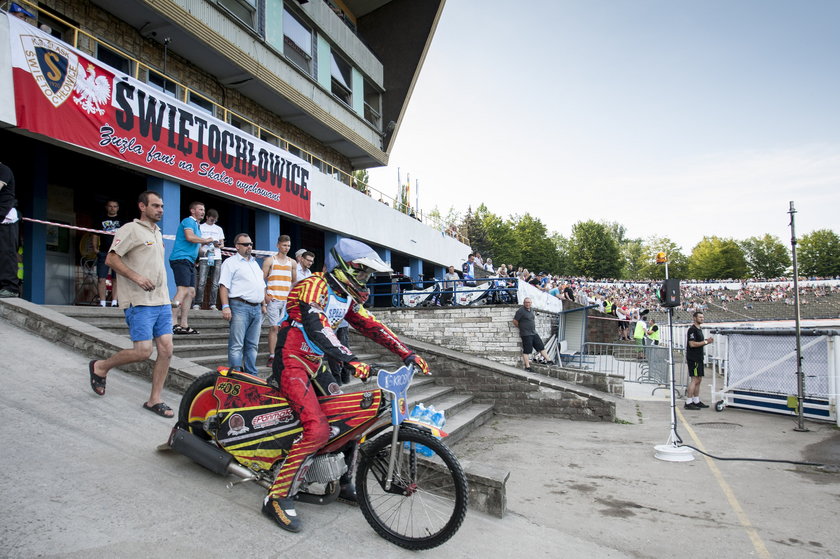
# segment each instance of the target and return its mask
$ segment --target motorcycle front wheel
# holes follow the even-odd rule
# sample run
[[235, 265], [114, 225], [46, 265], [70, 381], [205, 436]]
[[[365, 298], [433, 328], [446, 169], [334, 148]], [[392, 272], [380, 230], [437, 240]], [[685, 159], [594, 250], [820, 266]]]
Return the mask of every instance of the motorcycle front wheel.
[[399, 446], [391, 486], [386, 490], [386, 480], [392, 444], [392, 436], [390, 431], [361, 446], [356, 479], [358, 503], [367, 521], [380, 536], [401, 547], [412, 550], [428, 549], [441, 545], [457, 532], [465, 516], [467, 508], [467, 481], [461, 465], [446, 445], [429, 434], [403, 426], [398, 434]]

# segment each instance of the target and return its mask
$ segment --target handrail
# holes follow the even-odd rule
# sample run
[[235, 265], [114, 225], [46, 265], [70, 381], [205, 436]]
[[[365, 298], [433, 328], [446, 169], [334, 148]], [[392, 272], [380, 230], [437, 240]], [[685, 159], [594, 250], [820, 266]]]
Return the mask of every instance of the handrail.
[[[260, 139], [264, 133], [274, 138], [280, 148], [290, 152], [290, 146], [301, 153], [301, 158], [312, 164], [321, 172], [331, 176], [340, 182], [369, 196], [374, 192], [379, 195], [380, 200], [386, 198], [391, 201], [388, 205], [396, 211], [408, 214], [411, 208], [407, 205], [398, 203], [397, 199], [357, 179], [351, 174], [335, 166], [248, 118], [216, 102], [207, 96], [172, 78], [167, 74], [139, 60], [121, 48], [106, 42], [87, 32], [52, 12], [44, 12], [51, 18], [73, 30], [72, 45], [79, 50], [79, 35], [81, 34], [89, 40], [113, 50], [117, 50], [119, 54], [134, 63], [133, 78], [141, 82], [139, 76], [141, 67], [147, 72], [152, 71], [180, 88], [183, 93], [181, 101], [187, 104], [190, 94], [196, 95], [214, 106], [222, 115], [222, 121], [230, 123], [231, 115], [250, 125], [256, 133], [243, 132]], [[453, 236], [440, 220], [427, 215], [424, 220], [422, 210], [418, 219], [420, 222], [431, 221], [428, 225], [454, 237], [468, 245], [470, 240], [457, 232]], [[39, 6], [29, 0], [14, 0], [19, 4], [24, 4], [36, 14], [40, 12]]]

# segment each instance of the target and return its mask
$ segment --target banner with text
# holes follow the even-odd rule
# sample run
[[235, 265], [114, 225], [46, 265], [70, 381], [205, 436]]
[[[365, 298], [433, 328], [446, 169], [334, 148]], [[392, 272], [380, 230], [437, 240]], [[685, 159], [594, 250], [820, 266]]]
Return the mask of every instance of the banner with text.
[[21, 128], [106, 155], [138, 167], [167, 175], [176, 181], [198, 185], [308, 220], [310, 216], [310, 181], [313, 171], [312, 165], [293, 155], [241, 131], [167, 94], [117, 71], [15, 17], [8, 16], [9, 21], [17, 124]]

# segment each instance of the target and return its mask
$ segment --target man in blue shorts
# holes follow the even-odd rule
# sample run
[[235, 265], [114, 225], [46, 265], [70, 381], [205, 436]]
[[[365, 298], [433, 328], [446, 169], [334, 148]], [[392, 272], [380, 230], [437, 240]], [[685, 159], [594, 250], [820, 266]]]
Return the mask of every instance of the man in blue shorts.
[[199, 332], [189, 326], [188, 316], [195, 294], [195, 266], [199, 253], [200, 245], [211, 244], [215, 247], [221, 246], [219, 242], [210, 237], [202, 238], [199, 225], [205, 214], [205, 205], [200, 202], [192, 202], [189, 207], [190, 215], [182, 220], [178, 229], [172, 252], [169, 258], [169, 264], [174, 276], [177, 292], [172, 301], [173, 327], [173, 334], [198, 334]]
[[141, 194], [138, 200], [140, 218], [119, 228], [116, 232], [105, 264], [122, 277], [120, 281], [120, 305], [124, 311], [133, 348], [123, 350], [104, 360], [93, 360], [89, 362], [90, 385], [93, 391], [100, 396], [105, 394], [107, 373], [113, 368], [146, 360], [152, 355], [153, 343], [157, 348], [157, 358], [153, 366], [151, 393], [149, 399], [143, 404], [144, 408], [163, 417], [170, 418], [175, 414], [162, 400], [161, 394], [166, 379], [173, 350], [172, 331], [172, 317], [164, 259], [164, 246], [160, 229], [157, 225], [163, 214], [163, 202], [159, 194], [149, 191]]

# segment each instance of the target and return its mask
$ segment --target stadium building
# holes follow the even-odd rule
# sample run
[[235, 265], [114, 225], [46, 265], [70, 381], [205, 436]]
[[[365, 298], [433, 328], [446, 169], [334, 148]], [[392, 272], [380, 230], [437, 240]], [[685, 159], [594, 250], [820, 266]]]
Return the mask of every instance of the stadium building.
[[15, 172], [23, 241], [24, 297], [39, 304], [85, 304], [95, 297], [95, 267], [91, 265], [91, 235], [80, 228], [94, 227], [108, 199], [118, 200], [124, 221], [137, 216], [136, 196], [145, 189], [161, 192], [166, 208], [161, 225], [164, 235], [174, 235], [192, 200], [217, 210], [229, 244], [238, 232], [250, 233], [258, 250], [274, 250], [278, 234], [291, 236], [293, 251], [303, 247], [315, 252], [319, 269], [326, 251], [340, 237], [356, 238], [372, 245], [395, 270], [408, 272], [412, 279], [442, 277], [446, 266], [465, 260], [470, 247], [445, 233], [439, 224], [421, 221], [395, 209], [395, 200], [353, 181], [353, 171], [385, 165], [443, 8], [444, 0], [40, 0], [0, 3], [7, 13], [0, 17], [0, 138], [3, 161]]

